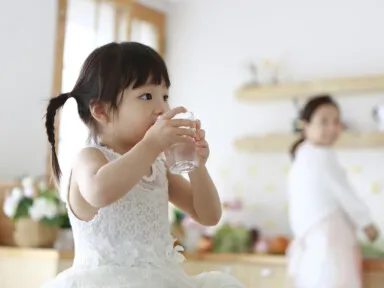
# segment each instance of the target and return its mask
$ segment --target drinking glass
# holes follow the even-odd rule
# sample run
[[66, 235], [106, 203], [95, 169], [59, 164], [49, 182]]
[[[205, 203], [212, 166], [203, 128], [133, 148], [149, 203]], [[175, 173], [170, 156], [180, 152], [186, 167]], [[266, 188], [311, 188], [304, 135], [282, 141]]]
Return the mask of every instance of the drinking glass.
[[[169, 170], [173, 174], [181, 174], [190, 172], [194, 170], [198, 165], [197, 156], [194, 143], [177, 143], [168, 148], [164, 153]], [[186, 119], [194, 121], [195, 119], [194, 114], [188, 111], [184, 113], [180, 113], [174, 116], [173, 119]], [[181, 128], [187, 128], [194, 129], [196, 128], [185, 127]], [[184, 137], [189, 137], [188, 135]]]

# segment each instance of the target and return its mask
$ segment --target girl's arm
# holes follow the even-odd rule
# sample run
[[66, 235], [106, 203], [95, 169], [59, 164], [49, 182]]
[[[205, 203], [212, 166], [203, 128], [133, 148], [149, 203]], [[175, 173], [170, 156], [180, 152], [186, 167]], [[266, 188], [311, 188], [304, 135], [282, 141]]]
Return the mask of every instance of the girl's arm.
[[194, 220], [203, 225], [208, 226], [215, 226], [219, 221], [222, 214], [221, 204], [217, 190], [205, 166], [200, 166], [189, 174], [191, 182], [189, 182], [181, 176], [172, 174], [168, 172], [169, 193], [170, 201], [176, 206], [191, 216]]
[[129, 151], [120, 157], [112, 161], [108, 162], [100, 151], [93, 148], [86, 148], [81, 151], [74, 167], [73, 172], [81, 194], [84, 199], [91, 205], [96, 208], [107, 206], [115, 202], [121, 198], [132, 189], [149, 170], [152, 164], [161, 152], [166, 148], [175, 143], [188, 141], [192, 141], [190, 137], [194, 135], [193, 131], [184, 127], [194, 127], [194, 122], [186, 119], [172, 119], [176, 114], [187, 111], [182, 107], [177, 107], [164, 114], [147, 132], [143, 139]]
[[[139, 143], [127, 153], [109, 163], [102, 152], [95, 148], [85, 148], [79, 153], [73, 169], [73, 173], [82, 196], [92, 207], [99, 208], [107, 206], [115, 202], [121, 198], [137, 184], [140, 180], [148, 171], [158, 155], [155, 149], [151, 149], [151, 144], [144, 141]], [[128, 169], [131, 167], [136, 167], [133, 169]]]
[[170, 201], [177, 207], [191, 215], [191, 217], [201, 224], [207, 226], [214, 226], [220, 221], [222, 213], [221, 204], [217, 190], [207, 170], [205, 165], [209, 156], [209, 146], [205, 138], [205, 131], [201, 128], [201, 124], [199, 120], [196, 120], [196, 134], [194, 135], [196, 151], [199, 165], [196, 169], [189, 173], [190, 183], [181, 176], [179, 175], [174, 175], [168, 172], [169, 194]]

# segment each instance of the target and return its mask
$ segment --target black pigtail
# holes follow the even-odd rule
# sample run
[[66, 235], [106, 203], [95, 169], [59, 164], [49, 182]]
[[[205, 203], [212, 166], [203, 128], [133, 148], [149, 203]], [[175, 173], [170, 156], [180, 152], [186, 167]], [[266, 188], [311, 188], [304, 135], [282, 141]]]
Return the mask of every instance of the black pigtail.
[[47, 106], [45, 126], [46, 126], [46, 131], [48, 138], [48, 140], [51, 146], [52, 156], [52, 167], [55, 179], [59, 183], [61, 175], [61, 171], [55, 147], [55, 118], [57, 110], [61, 108], [65, 104], [66, 100], [70, 97], [70, 94], [64, 93], [54, 98], [50, 99], [48, 106]]

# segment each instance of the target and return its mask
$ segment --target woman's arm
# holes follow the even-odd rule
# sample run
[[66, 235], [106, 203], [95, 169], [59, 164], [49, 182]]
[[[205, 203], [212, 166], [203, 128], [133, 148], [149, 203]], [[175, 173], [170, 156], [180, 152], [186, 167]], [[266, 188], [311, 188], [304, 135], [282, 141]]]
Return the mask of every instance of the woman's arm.
[[357, 228], [364, 229], [373, 224], [368, 208], [362, 200], [355, 192], [349, 180], [345, 171], [337, 160], [335, 155], [330, 150], [325, 152], [321, 161], [323, 164], [320, 173], [322, 173], [330, 188], [333, 194]]

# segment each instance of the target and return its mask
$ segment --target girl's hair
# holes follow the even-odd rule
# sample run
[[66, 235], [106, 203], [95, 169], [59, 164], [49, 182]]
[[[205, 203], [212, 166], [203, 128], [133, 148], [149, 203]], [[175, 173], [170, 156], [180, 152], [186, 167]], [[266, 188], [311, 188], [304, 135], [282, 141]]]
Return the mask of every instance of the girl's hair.
[[[338, 108], [338, 106], [331, 96], [327, 95], [320, 95], [310, 98], [308, 101], [301, 111], [300, 114], [300, 120], [303, 122], [310, 122], [314, 114], [317, 110], [320, 107], [324, 105], [332, 105]], [[299, 139], [294, 142], [290, 150], [290, 154], [292, 158], [292, 160], [295, 156], [296, 151], [299, 146], [305, 141], [305, 136], [303, 132], [301, 132], [301, 135]]]
[[127, 87], [137, 88], [146, 84], [152, 84], [159, 85], [163, 83], [169, 88], [170, 82], [168, 73], [165, 62], [157, 52], [148, 46], [134, 42], [127, 42], [117, 43], [113, 42], [95, 49], [86, 59], [81, 69], [80, 74], [72, 91], [68, 93], [64, 93], [50, 100], [46, 112], [46, 119], [45, 123], [48, 140], [51, 146], [52, 154], [52, 168], [57, 184], [60, 180], [61, 172], [55, 148], [55, 127], [54, 127], [56, 111], [62, 107], [67, 99], [71, 97], [75, 99], [77, 103], [79, 116], [89, 129], [89, 139], [97, 140], [97, 128], [96, 123], [91, 114], [90, 105], [99, 102], [108, 104], [111, 112], [117, 111], [124, 91]]

